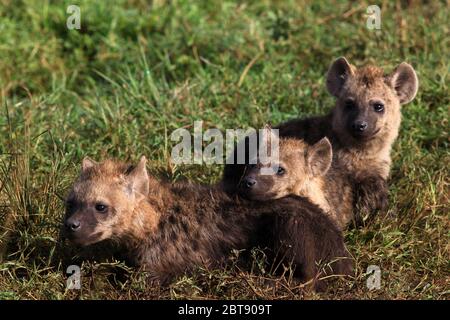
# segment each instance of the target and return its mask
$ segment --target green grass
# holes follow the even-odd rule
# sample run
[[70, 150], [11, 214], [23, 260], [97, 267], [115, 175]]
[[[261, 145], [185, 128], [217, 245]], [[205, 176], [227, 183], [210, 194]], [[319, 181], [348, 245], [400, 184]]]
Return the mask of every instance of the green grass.
[[[448, 299], [450, 291], [449, 236], [449, 88], [449, 5], [444, 1], [433, 1], [423, 5], [418, 1], [383, 1], [381, 30], [371, 31], [366, 28], [365, 9], [372, 3], [318, 2], [308, 5], [303, 1], [252, 1], [248, 3], [213, 1], [145, 1], [76, 1], [81, 8], [81, 31], [66, 29], [67, 7], [73, 1], [0, 0], [0, 299], [144, 298], [325, 298]], [[83, 263], [82, 291], [66, 290], [64, 259], [72, 255], [72, 249], [58, 246], [58, 232], [63, 214], [62, 198], [78, 172], [82, 158], [88, 155], [98, 160], [108, 157], [136, 160], [143, 153], [149, 158], [151, 171], [165, 174], [172, 180], [187, 178], [197, 182], [213, 183], [219, 179], [222, 167], [218, 165], [172, 166], [169, 160], [171, 147], [170, 132], [181, 127], [191, 128], [195, 120], [203, 120], [205, 128], [235, 128], [262, 127], [266, 122], [277, 123], [291, 118], [325, 113], [333, 106], [333, 99], [325, 90], [324, 75], [331, 60], [344, 55], [354, 64], [376, 63], [389, 70], [405, 59], [416, 68], [420, 82], [419, 94], [414, 102], [404, 107], [401, 133], [393, 149], [389, 215], [363, 228], [346, 232], [346, 241], [357, 262], [355, 279], [338, 283], [325, 293], [309, 293], [288, 277], [277, 277], [264, 272], [257, 258], [253, 270], [241, 270], [232, 264], [227, 270], [202, 270], [191, 277], [182, 277], [165, 289], [146, 286], [141, 274], [131, 269], [125, 281], [114, 281], [109, 274], [116, 263]], [[382, 273], [381, 290], [369, 291], [366, 287], [366, 267], [373, 264], [380, 266]]]

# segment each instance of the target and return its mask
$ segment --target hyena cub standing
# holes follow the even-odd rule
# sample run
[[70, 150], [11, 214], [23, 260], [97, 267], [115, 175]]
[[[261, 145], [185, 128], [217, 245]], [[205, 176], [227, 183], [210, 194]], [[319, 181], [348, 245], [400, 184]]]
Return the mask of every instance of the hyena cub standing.
[[[324, 137], [329, 139], [333, 148], [333, 163], [342, 170], [346, 170], [353, 180], [354, 190], [355, 214], [357, 222], [363, 220], [363, 215], [369, 215], [380, 209], [385, 209], [387, 204], [387, 180], [391, 163], [390, 151], [399, 131], [401, 116], [400, 106], [413, 100], [418, 90], [418, 80], [414, 70], [408, 63], [401, 63], [390, 75], [385, 75], [381, 69], [373, 66], [358, 68], [349, 64], [345, 58], [338, 58], [330, 67], [327, 74], [327, 90], [337, 98], [336, 104], [329, 114], [317, 117], [291, 120], [278, 126], [280, 137], [289, 137], [301, 139], [310, 144], [314, 144]], [[239, 187], [247, 169], [247, 164], [226, 164], [222, 182], [227, 192], [233, 193], [239, 192]]]
[[[296, 195], [305, 197], [318, 206], [334, 220], [340, 228], [344, 230], [353, 217], [353, 199], [351, 181], [345, 171], [335, 167], [332, 163], [332, 146], [327, 138], [323, 138], [313, 145], [309, 145], [300, 139], [288, 138], [278, 138], [269, 128], [264, 132], [272, 137], [267, 140], [279, 142], [279, 156], [276, 162], [262, 163], [256, 159], [253, 165], [249, 165], [239, 187], [241, 195], [248, 199], [263, 201], [281, 198], [290, 195]], [[263, 173], [263, 168], [271, 168], [273, 174]]]
[[146, 161], [144, 156], [136, 167], [108, 160], [98, 164], [86, 158], [83, 162], [81, 175], [74, 185], [67, 198], [65, 225], [67, 236], [72, 242], [84, 246], [104, 240], [112, 240], [123, 248], [128, 262], [142, 268], [150, 274], [152, 278], [162, 283], [202, 265], [218, 266], [225, 261], [232, 249], [249, 249], [255, 246], [269, 247], [290, 262], [294, 265], [299, 276], [305, 280], [313, 279], [320, 273], [316, 263], [330, 263], [335, 274], [350, 274], [352, 263], [345, 248], [341, 234], [333, 222], [316, 207], [305, 199], [298, 197], [288, 197], [282, 200], [262, 204], [229, 198], [220, 188], [190, 184], [164, 184], [149, 176], [145, 168]]

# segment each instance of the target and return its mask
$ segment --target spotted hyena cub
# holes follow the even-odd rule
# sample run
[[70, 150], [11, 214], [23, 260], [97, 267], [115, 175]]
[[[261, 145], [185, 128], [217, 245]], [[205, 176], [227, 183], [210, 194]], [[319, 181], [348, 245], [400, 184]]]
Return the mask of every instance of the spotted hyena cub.
[[[332, 146], [326, 137], [310, 146], [301, 139], [287, 138], [279, 138], [279, 156], [277, 161], [263, 164], [259, 161], [251, 161], [256, 163], [249, 166], [239, 186], [240, 192], [245, 198], [261, 201], [272, 199], [278, 199], [292, 194], [306, 197], [317, 205], [335, 221], [340, 228], [344, 229], [353, 218], [353, 201], [351, 181], [346, 173], [332, 165]], [[266, 132], [272, 136], [271, 140], [278, 139], [269, 128]], [[273, 174], [267, 174], [262, 168], [271, 168]]]
[[360, 214], [371, 213], [372, 209], [385, 209], [387, 205], [387, 181], [389, 174], [391, 162], [390, 154], [391, 148], [398, 135], [401, 121], [401, 105], [408, 103], [414, 99], [418, 89], [418, 80], [414, 70], [408, 63], [401, 63], [392, 73], [385, 75], [382, 69], [372, 66], [357, 68], [350, 64], [342, 57], [334, 62], [328, 73], [327, 84], [328, 91], [337, 98], [336, 105], [332, 112], [332, 128], [335, 137], [336, 153], [336, 162], [345, 167], [352, 175], [355, 182], [356, 206]]
[[[344, 58], [340, 58], [333, 62], [328, 71], [326, 81], [328, 91], [337, 98], [335, 106], [328, 115], [309, 118], [292, 120], [278, 126], [280, 137], [288, 137], [300, 139], [311, 145], [317, 142], [324, 137], [328, 138], [332, 145], [333, 151], [333, 164], [348, 172], [353, 180], [354, 206], [356, 207], [355, 216], [360, 223], [378, 210], [386, 208], [388, 191], [387, 182], [391, 162], [390, 155], [391, 148], [398, 134], [401, 120], [401, 106], [413, 100], [418, 90], [418, 80], [414, 69], [408, 64], [404, 62], [397, 66], [392, 73], [386, 74], [380, 68], [373, 66], [358, 68], [352, 65]], [[239, 192], [239, 186], [246, 173], [248, 161], [244, 164], [226, 164], [222, 182], [226, 190], [231, 194]]]
[[[223, 264], [232, 250], [250, 249], [256, 246], [271, 249], [272, 257], [283, 257], [283, 262], [292, 263], [297, 275], [304, 280], [313, 280], [317, 287], [321, 282], [314, 279], [327, 273], [348, 274], [352, 271], [352, 264], [338, 228], [318, 207], [301, 197], [288, 197], [281, 200], [260, 204], [242, 199], [231, 198], [217, 186], [204, 186], [187, 183], [175, 184], [163, 183], [148, 175], [146, 168], [146, 161], [144, 156], [136, 166], [109, 160], [99, 163], [86, 158], [83, 162], [81, 174], [67, 197], [65, 224], [66, 235], [73, 243], [84, 246], [102, 241], [113, 241], [121, 248], [128, 262], [148, 272], [154, 280], [165, 283], [175, 277], [202, 266], [217, 267]], [[329, 265], [331, 269], [320, 268], [320, 263]]]

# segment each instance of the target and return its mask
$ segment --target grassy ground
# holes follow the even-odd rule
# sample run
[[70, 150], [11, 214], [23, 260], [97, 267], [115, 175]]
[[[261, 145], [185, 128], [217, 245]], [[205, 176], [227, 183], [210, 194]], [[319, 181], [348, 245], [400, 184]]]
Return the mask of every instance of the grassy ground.
[[[302, 1], [252, 1], [248, 3], [213, 1], [140, 1], [76, 1], [81, 9], [81, 31], [66, 29], [67, 7], [73, 1], [0, 0], [0, 299], [143, 298], [365, 298], [448, 299], [450, 291], [449, 238], [449, 91], [447, 86], [449, 70], [449, 5], [444, 1], [432, 1], [423, 6], [419, 1], [382, 1], [382, 30], [374, 31], [366, 29], [366, 8], [371, 2], [348, 3], [341, 1], [306, 3]], [[194, 120], [204, 120], [204, 128], [237, 128], [260, 127], [267, 121], [275, 123], [295, 117], [326, 113], [334, 103], [324, 87], [324, 74], [332, 59], [344, 55], [354, 64], [377, 63], [389, 70], [405, 59], [416, 68], [420, 81], [419, 93], [414, 102], [404, 107], [401, 134], [394, 147], [389, 216], [363, 228], [346, 232], [346, 241], [357, 262], [356, 279], [338, 283], [325, 293], [312, 294], [287, 278], [275, 277], [260, 269], [257, 258], [252, 272], [232, 266], [227, 270], [202, 270], [192, 277], [182, 277], [168, 289], [148, 288], [139, 273], [131, 270], [128, 279], [118, 282], [110, 277], [111, 267], [126, 268], [119, 263], [83, 263], [82, 290], [66, 290], [62, 254], [58, 244], [58, 231], [63, 213], [63, 196], [79, 170], [81, 160], [86, 154], [96, 159], [115, 157], [136, 160], [140, 154], [148, 155], [152, 172], [164, 172], [173, 180], [187, 178], [199, 182], [212, 183], [218, 180], [222, 169], [220, 165], [172, 166], [169, 161], [171, 146], [170, 133], [178, 127], [192, 128]], [[365, 287], [367, 265], [379, 265], [382, 273], [381, 288], [371, 292]]]

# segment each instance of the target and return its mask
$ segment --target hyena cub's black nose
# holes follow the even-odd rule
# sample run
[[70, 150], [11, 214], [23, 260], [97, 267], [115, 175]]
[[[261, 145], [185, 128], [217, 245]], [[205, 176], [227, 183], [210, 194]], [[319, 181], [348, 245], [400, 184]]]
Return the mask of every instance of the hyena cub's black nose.
[[81, 225], [80, 221], [76, 220], [74, 220], [68, 219], [67, 221], [66, 219], [65, 226], [68, 231], [76, 232], [80, 227]]
[[365, 131], [368, 125], [366, 121], [355, 121], [352, 125], [352, 129], [357, 132], [361, 132]]
[[248, 188], [252, 188], [256, 183], [256, 180], [252, 178], [248, 177], [249, 178], [246, 178], [244, 182], [246, 187]]

